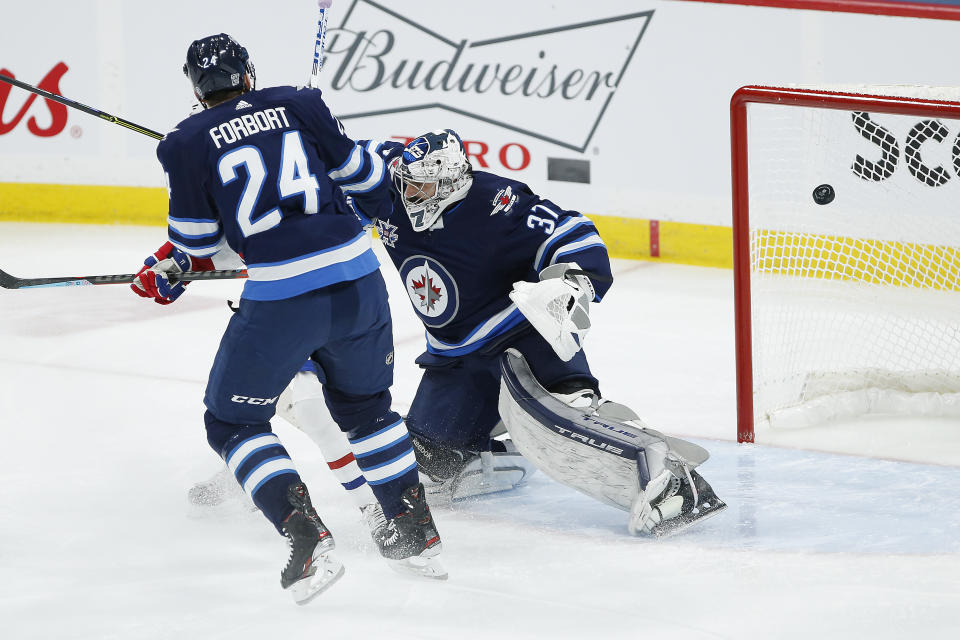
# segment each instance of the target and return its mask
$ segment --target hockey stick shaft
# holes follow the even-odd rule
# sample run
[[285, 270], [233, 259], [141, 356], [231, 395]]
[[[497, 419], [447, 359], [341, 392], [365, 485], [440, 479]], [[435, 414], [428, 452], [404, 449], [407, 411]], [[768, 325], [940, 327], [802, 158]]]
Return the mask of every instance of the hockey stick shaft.
[[333, 0], [318, 0], [319, 12], [312, 70], [309, 83], [311, 88], [319, 88], [319, 82], [318, 77], [323, 65], [327, 26], [327, 11], [331, 5]]
[[[86, 276], [51, 277], [33, 278], [18, 278], [0, 269], [0, 288], [11, 289], [41, 288], [54, 287], [120, 284], [130, 284], [138, 274], [121, 274]], [[183, 281], [234, 279], [240, 279], [248, 277], [246, 270], [214, 270], [210, 271], [185, 272], [170, 276], [170, 282]]]
[[46, 99], [54, 101], [79, 110], [107, 121], [158, 140], [164, 138], [163, 134], [129, 121], [88, 106], [78, 102], [47, 91], [5, 75], [0, 74], [0, 81], [4, 82], [36, 94]]

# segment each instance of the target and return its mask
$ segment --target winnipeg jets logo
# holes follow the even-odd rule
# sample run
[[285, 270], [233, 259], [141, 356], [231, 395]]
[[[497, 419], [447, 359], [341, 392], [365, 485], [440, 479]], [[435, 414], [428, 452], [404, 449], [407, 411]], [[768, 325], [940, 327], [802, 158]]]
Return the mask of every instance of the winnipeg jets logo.
[[376, 225], [378, 235], [383, 244], [394, 249], [395, 244], [398, 239], [398, 233], [397, 235], [398, 226], [392, 224], [387, 220], [382, 220], [378, 219]]
[[413, 293], [420, 297], [420, 307], [425, 309], [428, 314], [435, 311], [436, 305], [443, 297], [441, 288], [435, 284], [434, 278], [429, 275], [429, 267], [425, 263], [424, 268], [425, 273], [421, 276], [419, 280], [413, 279], [410, 284]]
[[401, 264], [399, 270], [404, 282], [406, 291], [414, 308], [426, 326], [433, 328], [442, 327], [451, 321], [456, 314], [459, 305], [457, 285], [446, 268], [434, 259], [420, 254], [408, 258]]
[[491, 212], [491, 216], [496, 214], [501, 211], [509, 215], [511, 209], [518, 197], [512, 193], [512, 188], [508, 185], [506, 188], [499, 191], [493, 200], [494, 209]]

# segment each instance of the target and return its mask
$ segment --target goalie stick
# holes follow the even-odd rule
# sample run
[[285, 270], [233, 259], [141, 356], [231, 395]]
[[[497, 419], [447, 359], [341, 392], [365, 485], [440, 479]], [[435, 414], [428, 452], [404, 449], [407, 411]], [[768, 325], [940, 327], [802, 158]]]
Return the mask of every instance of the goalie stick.
[[158, 140], [162, 139], [164, 135], [156, 131], [88, 106], [78, 102], [47, 91], [5, 75], [0, 74], [0, 81], [4, 82], [39, 95], [46, 99], [54, 101], [79, 110], [107, 121]]
[[[39, 278], [18, 278], [0, 269], [0, 288], [13, 289], [39, 288], [69, 286], [105, 285], [110, 284], [130, 284], [137, 274], [121, 274], [86, 276], [43, 277]], [[214, 270], [212, 271], [191, 271], [169, 276], [170, 282], [205, 280], [236, 279], [247, 278], [247, 270]]]

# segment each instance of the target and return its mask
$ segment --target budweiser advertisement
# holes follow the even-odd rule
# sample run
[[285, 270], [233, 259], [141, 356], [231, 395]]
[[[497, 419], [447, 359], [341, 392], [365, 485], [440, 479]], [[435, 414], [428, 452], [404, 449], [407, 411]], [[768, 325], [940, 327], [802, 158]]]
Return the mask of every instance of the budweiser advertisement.
[[[451, 3], [440, 0], [335, 0], [329, 14], [325, 62], [320, 77], [326, 100], [352, 137], [403, 141], [432, 129], [453, 128], [461, 133], [476, 168], [511, 175], [567, 207], [596, 214], [723, 225], [730, 224], [729, 97], [745, 84], [827, 84], [843, 82], [952, 84], [955, 74], [942, 43], [951, 41], [953, 22], [739, 5], [654, 0], [614, 0], [589, 6], [573, 0], [490, 0], [484, 3]], [[261, 86], [306, 83], [312, 67], [316, 25], [316, 3], [312, 0], [290, 0], [281, 11], [270, 11], [254, 0], [147, 3], [81, 1], [57, 4], [56, 22], [27, 5], [9, 2], [2, 10], [6, 29], [0, 43], [0, 67], [17, 78], [160, 132], [168, 130], [189, 114], [193, 103], [190, 87], [180, 71], [187, 45], [196, 38], [227, 31], [250, 50]], [[0, 90], [0, 181], [162, 186], [154, 140], [4, 85]]]

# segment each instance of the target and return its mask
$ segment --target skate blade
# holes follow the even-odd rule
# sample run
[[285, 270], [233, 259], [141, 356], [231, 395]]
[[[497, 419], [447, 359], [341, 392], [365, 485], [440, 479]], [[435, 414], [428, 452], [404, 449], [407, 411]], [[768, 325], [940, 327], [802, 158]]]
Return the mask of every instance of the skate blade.
[[727, 504], [716, 498], [707, 503], [704, 503], [698, 506], [698, 511], [694, 513], [683, 514], [675, 518], [664, 521], [652, 528], [649, 535], [659, 539], [671, 537], [684, 531], [694, 525], [710, 518], [718, 514], [725, 509]]
[[448, 579], [448, 573], [442, 565], [437, 557], [440, 551], [440, 545], [437, 545], [424, 551], [420, 556], [416, 556], [399, 560], [390, 560], [388, 561], [391, 568], [398, 573], [437, 580], [444, 580]]
[[294, 600], [299, 605], [305, 605], [328, 589], [345, 574], [345, 566], [329, 553], [325, 553], [315, 560], [316, 572], [312, 575], [305, 578], [291, 585], [289, 589]]

